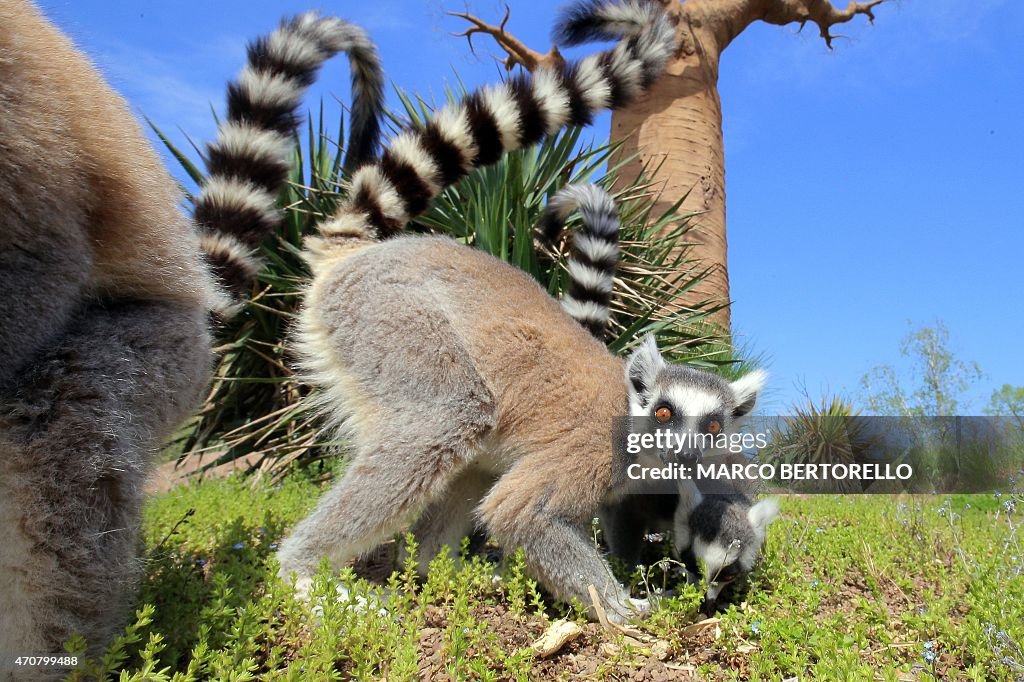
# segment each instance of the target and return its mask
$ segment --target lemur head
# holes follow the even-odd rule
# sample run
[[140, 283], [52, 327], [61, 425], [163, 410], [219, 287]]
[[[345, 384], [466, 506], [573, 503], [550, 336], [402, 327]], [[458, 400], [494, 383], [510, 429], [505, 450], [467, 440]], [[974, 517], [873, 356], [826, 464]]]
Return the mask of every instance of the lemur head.
[[[631, 416], [652, 418], [654, 423], [675, 433], [701, 434], [706, 438], [689, 440], [691, 446], [676, 454], [681, 460], [699, 460], [716, 446], [708, 446], [710, 436], [734, 432], [752, 411], [766, 379], [764, 371], [756, 370], [732, 382], [712, 373], [691, 367], [665, 363], [652, 336], [647, 336], [632, 354], [626, 364]], [[778, 514], [778, 504], [769, 498], [753, 505], [743, 496], [703, 495], [695, 487], [683, 489], [676, 515], [674, 534], [677, 551], [694, 570], [697, 560], [702, 563], [708, 588], [703, 609], [705, 613], [714, 613], [721, 591], [737, 578], [750, 571], [759, 555], [768, 525]]]
[[[714, 373], [683, 365], [671, 365], [663, 359], [652, 336], [648, 334], [629, 357], [626, 369], [631, 416], [648, 417], [660, 426], [681, 433], [704, 434], [714, 436], [735, 430], [739, 424], [753, 409], [766, 377], [764, 372], [756, 370], [731, 383]], [[699, 444], [691, 442], [693, 446], [678, 454], [682, 459], [699, 460], [703, 454]]]
[[779, 508], [775, 499], [767, 498], [752, 504], [743, 496], [710, 495], [702, 498], [688, 514], [677, 514], [674, 532], [675, 543], [681, 554], [692, 552], [691, 559], [699, 560], [703, 565], [704, 577], [708, 587], [702, 610], [705, 615], [712, 616], [723, 593], [735, 581], [751, 571], [758, 558], [769, 524], [778, 516]]

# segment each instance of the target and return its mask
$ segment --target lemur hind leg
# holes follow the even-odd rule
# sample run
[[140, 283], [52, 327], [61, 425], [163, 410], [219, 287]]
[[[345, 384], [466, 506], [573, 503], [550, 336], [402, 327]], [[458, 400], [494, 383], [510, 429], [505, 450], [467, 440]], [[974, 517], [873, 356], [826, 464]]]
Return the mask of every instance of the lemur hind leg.
[[305, 582], [315, 573], [321, 559], [325, 556], [336, 569], [368, 551], [402, 530], [432, 501], [442, 499], [451, 482], [465, 466], [466, 454], [458, 444], [447, 443], [440, 437], [431, 438], [432, 444], [426, 445], [422, 430], [414, 440], [400, 445], [390, 438], [382, 438], [388, 445], [369, 445], [359, 448], [339, 481], [324, 496], [313, 513], [299, 523], [282, 543], [278, 556], [281, 576], [286, 579], [293, 572], [298, 573], [300, 592], [307, 589]]
[[[212, 364], [205, 311], [167, 303], [125, 303], [90, 307], [75, 314], [67, 331], [52, 348], [39, 356], [0, 397], [0, 655], [59, 653], [69, 635], [80, 631], [98, 651], [130, 608], [140, 565], [136, 557], [144, 477], [151, 455], [198, 403], [209, 377]], [[8, 661], [0, 661], [0, 680], [3, 676]]]
[[[443, 494], [426, 507], [414, 525], [412, 531], [417, 543], [417, 567], [421, 576], [426, 577], [430, 561], [440, 554], [444, 547], [453, 558], [457, 559], [463, 538], [472, 534], [478, 522], [475, 516], [476, 508], [496, 479], [495, 475], [477, 467], [469, 467], [456, 477]], [[403, 544], [402, 560], [406, 554]]]
[[323, 329], [311, 335], [308, 343], [318, 344], [314, 354], [330, 361], [334, 394], [344, 394], [343, 403], [329, 406], [346, 419], [353, 445], [351, 459], [341, 478], [324, 496], [312, 514], [299, 523], [282, 543], [279, 555], [281, 577], [297, 572], [302, 592], [324, 556], [337, 568], [403, 529], [430, 503], [440, 497], [458, 475], [482, 454], [482, 443], [495, 424], [495, 405], [493, 396], [476, 371], [460, 337], [445, 315], [422, 290], [422, 282], [416, 279], [403, 286], [376, 287], [377, 280], [394, 276], [393, 272], [346, 264], [346, 270], [313, 307]]
[[[423, 415], [431, 415], [430, 394], [412, 389], [405, 396], [394, 390], [388, 400], [378, 392], [389, 382], [382, 378], [360, 402], [385, 406], [372, 410], [385, 418], [372, 418], [356, 423], [353, 434], [354, 450], [341, 478], [324, 496], [313, 513], [299, 523], [282, 543], [278, 556], [281, 576], [286, 579], [293, 572], [298, 573], [300, 591], [305, 591], [322, 558], [327, 557], [333, 567], [338, 568], [371, 549], [403, 529], [431, 502], [442, 498], [453, 482], [480, 453], [479, 443], [493, 424], [491, 410], [481, 408], [480, 396], [469, 390], [461, 401], [453, 397], [460, 387], [474, 384], [455, 378], [449, 385], [437, 387], [438, 399], [447, 391], [453, 403], [461, 403], [467, 414], [450, 413], [443, 418], [424, 420]], [[430, 361], [410, 358], [409, 365]], [[409, 367], [410, 374], [415, 374], [417, 367]]]

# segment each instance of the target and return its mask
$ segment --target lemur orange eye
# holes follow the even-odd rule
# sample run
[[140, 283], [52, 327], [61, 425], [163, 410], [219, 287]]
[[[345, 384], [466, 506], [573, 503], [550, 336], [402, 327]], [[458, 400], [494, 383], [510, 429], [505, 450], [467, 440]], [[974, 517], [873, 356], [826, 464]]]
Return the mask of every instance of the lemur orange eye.
[[720, 433], [722, 429], [721, 424], [718, 420], [712, 420], [707, 424], [706, 429], [707, 433], [714, 435], [716, 435]]
[[665, 423], [669, 421], [672, 417], [672, 411], [669, 407], [665, 406], [660, 406], [655, 412], [655, 418], [661, 423]]

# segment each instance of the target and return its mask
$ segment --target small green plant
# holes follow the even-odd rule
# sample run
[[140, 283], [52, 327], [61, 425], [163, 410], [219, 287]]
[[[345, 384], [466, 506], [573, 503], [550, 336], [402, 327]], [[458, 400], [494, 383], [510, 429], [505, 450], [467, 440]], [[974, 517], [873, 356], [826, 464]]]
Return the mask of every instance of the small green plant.
[[[866, 422], [848, 402], [835, 395], [830, 399], [824, 398], [817, 404], [809, 399], [806, 404], [793, 406], [792, 413], [770, 428], [768, 446], [760, 450], [760, 460], [774, 464], [846, 464], [868, 462], [878, 441]], [[830, 489], [836, 493], [835, 481]]]

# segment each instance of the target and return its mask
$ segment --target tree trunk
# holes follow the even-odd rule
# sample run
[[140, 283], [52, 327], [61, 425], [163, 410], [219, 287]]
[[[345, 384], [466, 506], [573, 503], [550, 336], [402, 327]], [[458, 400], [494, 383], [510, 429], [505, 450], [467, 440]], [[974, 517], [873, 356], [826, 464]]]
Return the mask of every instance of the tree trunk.
[[[688, 308], [702, 308], [715, 303], [729, 303], [727, 256], [724, 150], [722, 132], [722, 109], [717, 89], [718, 53], [687, 47], [696, 45], [692, 32], [682, 28], [682, 53], [646, 95], [628, 108], [612, 113], [611, 139], [623, 141], [621, 151], [623, 158], [634, 157], [624, 167], [619, 179], [630, 182], [644, 168], [659, 168], [656, 187], [663, 192], [655, 206], [654, 216], [664, 212], [685, 194], [682, 211], [695, 214], [687, 241], [695, 242], [688, 250], [688, 259], [697, 261], [709, 271], [703, 282], [678, 296], [677, 305]], [[730, 323], [729, 309], [726, 305], [713, 316], [712, 320], [728, 331]]]
[[[727, 253], [724, 150], [722, 131], [722, 109], [717, 87], [721, 53], [752, 23], [758, 20], [777, 25], [799, 23], [802, 27], [809, 22], [815, 24], [829, 48], [835, 36], [829, 29], [862, 14], [873, 22], [873, 8], [886, 0], [851, 1], [841, 11], [825, 0], [663, 0], [677, 23], [678, 51], [665, 74], [642, 99], [612, 114], [612, 140], [623, 140], [622, 157], [637, 156], [623, 167], [622, 182], [632, 179], [645, 167], [653, 169], [661, 164], [657, 179], [664, 194], [654, 210], [665, 210], [685, 195], [682, 210], [694, 214], [688, 256], [708, 272], [703, 282], [679, 295], [675, 303], [684, 308], [703, 308], [710, 304], [726, 304], [730, 302]], [[730, 308], [726, 305], [711, 318], [728, 333], [730, 329]]]

